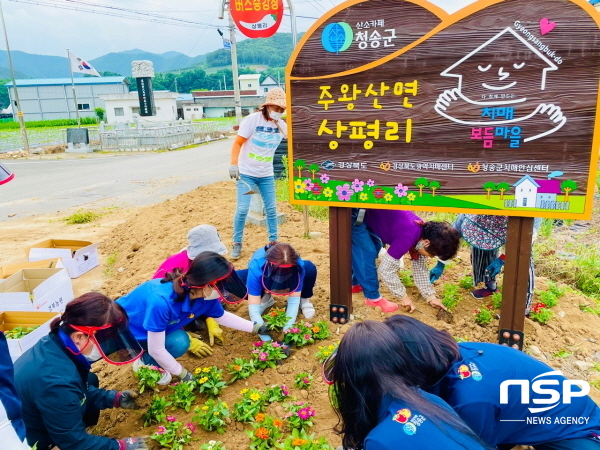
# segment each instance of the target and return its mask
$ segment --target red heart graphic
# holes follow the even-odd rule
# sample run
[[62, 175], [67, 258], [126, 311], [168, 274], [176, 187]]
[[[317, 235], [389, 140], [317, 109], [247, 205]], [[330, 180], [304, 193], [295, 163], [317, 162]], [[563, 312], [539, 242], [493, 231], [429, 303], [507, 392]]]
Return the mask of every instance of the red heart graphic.
[[553, 30], [556, 26], [556, 22], [550, 22], [548, 18], [542, 18], [540, 22], [540, 30], [542, 35], [544, 35], [548, 33]]

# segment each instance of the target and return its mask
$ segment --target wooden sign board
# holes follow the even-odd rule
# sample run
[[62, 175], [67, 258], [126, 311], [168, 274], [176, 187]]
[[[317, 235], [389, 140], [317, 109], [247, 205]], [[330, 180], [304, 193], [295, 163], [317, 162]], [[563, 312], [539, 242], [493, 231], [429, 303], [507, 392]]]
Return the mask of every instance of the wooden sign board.
[[290, 196], [293, 204], [463, 212], [517, 216], [589, 219], [591, 215], [599, 147], [598, 112], [600, 69], [600, 14], [584, 0], [481, 0], [451, 15], [423, 0], [350, 0], [326, 14], [304, 36], [286, 69], [288, 104], [292, 105], [290, 117]]

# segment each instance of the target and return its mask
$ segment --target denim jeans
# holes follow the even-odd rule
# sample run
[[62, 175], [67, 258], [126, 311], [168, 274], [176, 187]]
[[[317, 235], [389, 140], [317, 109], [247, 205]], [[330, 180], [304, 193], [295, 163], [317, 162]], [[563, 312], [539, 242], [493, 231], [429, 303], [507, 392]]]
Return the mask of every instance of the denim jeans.
[[[175, 359], [185, 354], [189, 348], [190, 344], [190, 339], [186, 332], [180, 328], [166, 335], [165, 340], [165, 348]], [[149, 365], [153, 365], [160, 366], [148, 353], [148, 341], [139, 341], [140, 344], [145, 351], [142, 357], [144, 364]]]
[[[317, 276], [317, 271], [316, 266], [312, 262], [307, 260], [303, 260], [304, 264], [304, 272], [303, 287], [301, 293], [301, 298], [305, 298], [310, 299], [314, 295], [313, 291]], [[247, 283], [248, 269], [244, 269], [242, 270], [236, 270], [236, 273], [241, 279], [244, 283]]]
[[237, 205], [234, 220], [234, 224], [233, 243], [242, 243], [244, 229], [251, 201], [252, 195], [245, 195], [248, 191], [257, 188], [262, 198], [265, 207], [268, 236], [268, 241], [276, 241], [278, 237], [278, 229], [275, 185], [274, 176], [266, 177], [257, 177], [241, 174], [240, 178], [237, 182]]
[[365, 224], [354, 225], [358, 211], [355, 209], [352, 214], [352, 249], [352, 268], [353, 272], [352, 281], [353, 285], [359, 284], [363, 289], [365, 298], [374, 300], [380, 298], [379, 283], [377, 271], [376, 260], [383, 245], [380, 239], [374, 234], [370, 232]]

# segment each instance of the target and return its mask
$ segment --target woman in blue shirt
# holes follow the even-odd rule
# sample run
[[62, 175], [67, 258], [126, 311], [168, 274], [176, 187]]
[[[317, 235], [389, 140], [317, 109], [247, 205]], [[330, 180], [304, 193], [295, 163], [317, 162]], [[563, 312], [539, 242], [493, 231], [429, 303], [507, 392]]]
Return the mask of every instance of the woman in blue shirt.
[[[283, 329], [284, 332], [292, 327], [296, 320], [300, 307], [306, 319], [314, 318], [315, 310], [310, 300], [313, 295], [313, 290], [317, 274], [316, 266], [311, 262], [303, 260], [292, 246], [286, 243], [277, 243], [260, 249], [254, 253], [249, 263], [246, 283], [248, 290], [248, 309], [250, 318], [254, 323], [262, 325], [264, 322], [261, 316], [266, 309], [274, 304], [273, 296], [288, 296], [286, 314], [289, 319]], [[270, 336], [260, 335], [261, 339], [270, 340]]]
[[333, 385], [331, 390], [332, 402], [340, 421], [335, 431], [343, 435], [343, 445], [345, 449], [384, 450], [396, 450], [400, 449], [423, 450], [439, 449], [450, 450], [482, 450], [486, 448], [469, 428], [444, 401], [415, 387], [409, 387], [398, 373], [400, 368], [406, 364], [397, 348], [402, 344], [392, 331], [381, 322], [366, 321], [353, 325], [344, 336], [336, 353], [326, 360], [323, 367], [323, 380]]
[[183, 380], [190, 380], [194, 376], [175, 360], [189, 350], [198, 356], [208, 356], [205, 352], [211, 348], [186, 332], [182, 328], [201, 316], [212, 318], [221, 325], [231, 328], [252, 333], [266, 333], [266, 328], [225, 311], [220, 301], [236, 302], [246, 297], [246, 288], [235, 272], [232, 265], [222, 256], [215, 252], [205, 251], [196, 256], [186, 272], [182, 273], [177, 269], [167, 273], [163, 279], [155, 279], [145, 282], [117, 301], [128, 313], [131, 332], [147, 352], [134, 365], [134, 372], [143, 364], [160, 366], [165, 372], [159, 384], [168, 384], [174, 374]]
[[[600, 450], [600, 409], [581, 387], [571, 386], [572, 398], [568, 401], [560, 396], [567, 380], [560, 372], [520, 351], [501, 345], [485, 343], [465, 343], [457, 344], [447, 332], [435, 329], [411, 317], [396, 315], [385, 322], [400, 340], [399, 352], [407, 363], [398, 368], [398, 372], [408, 385], [417, 386], [440, 397], [450, 405], [467, 424], [488, 444], [509, 449], [518, 444], [534, 446], [536, 450]], [[525, 387], [517, 385], [501, 388], [501, 384], [508, 380], [519, 380]], [[534, 390], [530, 388], [534, 383], [540, 386]], [[558, 399], [548, 398], [555, 393]], [[529, 402], [521, 399], [529, 395]], [[501, 394], [504, 388], [506, 398]]]

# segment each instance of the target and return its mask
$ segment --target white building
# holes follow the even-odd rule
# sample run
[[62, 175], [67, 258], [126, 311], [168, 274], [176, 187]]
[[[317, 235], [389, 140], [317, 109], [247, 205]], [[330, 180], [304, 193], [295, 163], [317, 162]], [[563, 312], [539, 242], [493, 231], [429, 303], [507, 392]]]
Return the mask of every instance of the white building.
[[279, 83], [272, 77], [271, 76], [267, 76], [260, 84], [260, 89], [259, 94], [266, 94], [269, 90], [277, 87], [281, 87]]
[[[70, 77], [61, 79], [22, 79], [16, 80], [19, 96], [21, 103], [20, 108], [24, 115], [25, 121], [31, 121], [76, 118], [75, 103], [73, 99], [73, 91]], [[100, 96], [104, 94], [120, 94], [129, 92], [129, 81], [124, 77], [92, 77], [74, 78], [75, 89], [80, 117], [95, 117], [95, 107], [106, 107]], [[13, 83], [9, 82], [4, 85], [8, 88], [11, 105], [15, 107]]]
[[516, 207], [529, 207], [533, 208], [536, 207], [537, 196], [540, 185], [533, 179], [528, 175], [526, 175], [513, 185], [515, 189], [515, 193]]
[[105, 104], [107, 123], [112, 124], [129, 122], [133, 122], [134, 118], [140, 118], [140, 120], [165, 121], [177, 120], [177, 107], [176, 100], [179, 94], [167, 91], [155, 91], [153, 92], [156, 109], [156, 116], [147, 117], [149, 116], [139, 117], [140, 110], [138, 93], [134, 92], [121, 94], [115, 94], [99, 95]]
[[253, 91], [258, 92], [260, 88], [260, 84], [259, 82], [260, 78], [260, 74], [249, 74], [245, 75], [241, 75], [238, 77], [240, 89], [242, 91]]

